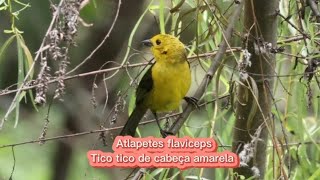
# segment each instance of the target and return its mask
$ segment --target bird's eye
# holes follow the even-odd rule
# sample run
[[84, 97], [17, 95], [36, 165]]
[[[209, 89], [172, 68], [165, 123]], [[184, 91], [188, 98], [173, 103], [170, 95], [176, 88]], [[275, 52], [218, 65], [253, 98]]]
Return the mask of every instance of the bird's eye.
[[158, 38], [156, 41], [157, 46], [158, 45], [162, 44], [161, 43], [161, 42]]

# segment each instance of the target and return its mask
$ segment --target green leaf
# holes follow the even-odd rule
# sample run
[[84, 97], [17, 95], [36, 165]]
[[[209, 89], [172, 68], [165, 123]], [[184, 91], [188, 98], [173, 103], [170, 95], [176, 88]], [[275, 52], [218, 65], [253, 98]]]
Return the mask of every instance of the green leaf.
[[313, 173], [311, 177], [309, 177], [309, 180], [316, 180], [320, 175], [320, 168], [318, 168], [318, 170]]
[[[27, 47], [23, 38], [21, 35], [16, 35], [19, 37], [17, 38], [21, 48], [23, 49], [24, 61], [23, 60], [24, 68], [25, 72], [28, 72], [33, 63], [33, 58], [28, 47]], [[34, 100], [34, 97], [32, 93], [32, 90], [28, 90], [28, 93], [30, 97], [33, 107], [38, 111], [36, 104]], [[28, 79], [31, 80], [33, 77], [34, 73], [33, 69], [30, 74]]]
[[[25, 75], [24, 66], [24, 59], [23, 48], [21, 46], [21, 37], [18, 35], [16, 35], [17, 44], [18, 60], [18, 76], [17, 83], [18, 87], [20, 87], [24, 80], [24, 73]], [[21, 92], [21, 94], [19, 94], [19, 96], [16, 102], [15, 103], [16, 116], [15, 117], [15, 123], [14, 127], [16, 127], [18, 123], [19, 119], [20, 103], [20, 102], [25, 95], [26, 94], [25, 92]]]
[[19, 96], [16, 102], [15, 108], [16, 112], [15, 110], [16, 115], [15, 118], [15, 123], [14, 127], [16, 128], [19, 120], [20, 108], [20, 104], [21, 100], [25, 97], [26, 93], [25, 91], [22, 91]]
[[151, 177], [154, 177], [161, 173], [163, 170], [164, 172], [164, 168], [157, 168], [153, 171], [151, 171], [149, 175], [151, 175]]
[[168, 175], [169, 169], [165, 168], [164, 170], [163, 168], [163, 172], [162, 170], [159, 176], [159, 179], [168, 179]]
[[9, 46], [12, 42], [15, 36], [13, 35], [10, 37], [9, 37], [1, 47], [0, 50], [0, 64], [3, 56], [4, 57], [6, 51]]
[[25, 4], [27, 3], [23, 3], [17, 0], [15, 0], [16, 3], [22, 5], [20, 6], [24, 6], [23, 9], [27, 7], [31, 7], [29, 3]]
[[38, 112], [38, 109], [35, 101], [33, 100], [35, 99], [33, 95], [31, 88], [29, 91], [28, 89], [28, 93], [30, 97], [32, 104], [35, 110]]
[[149, 8], [149, 10], [155, 10], [159, 9], [159, 5], [150, 5]]
[[14, 31], [19, 34], [25, 33], [24, 32], [19, 30], [18, 28], [14, 27]]
[[14, 32], [10, 29], [11, 30], [4, 30], [5, 35], [6, 34], [10, 34]]
[[160, 30], [161, 34], [165, 34], [165, 25], [164, 10], [164, 0], [160, 0], [159, 16], [160, 26]]
[[16, 18], [18, 19], [19, 11], [15, 12], [13, 12], [12, 15]]
[[[23, 64], [25, 64], [25, 68], [26, 72], [29, 70], [33, 63], [33, 58], [28, 47], [25, 44], [23, 37], [20, 34], [18, 40], [19, 38], [19, 41], [20, 45], [23, 50], [24, 54], [24, 58], [25, 57], [27, 61]], [[32, 79], [34, 72], [32, 71], [30, 75], [30, 79]]]
[[6, 5], [2, 7], [0, 7], [0, 11], [5, 10], [7, 10], [8, 6]]
[[194, 138], [194, 135], [188, 126], [184, 126], [183, 131], [185, 136], [188, 136]]

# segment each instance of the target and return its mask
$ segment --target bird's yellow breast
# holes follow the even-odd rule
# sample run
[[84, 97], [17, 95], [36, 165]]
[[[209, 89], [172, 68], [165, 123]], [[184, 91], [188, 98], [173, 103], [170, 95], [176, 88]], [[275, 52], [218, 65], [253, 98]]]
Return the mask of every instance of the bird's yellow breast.
[[162, 61], [157, 61], [152, 68], [153, 87], [150, 93], [147, 98], [146, 103], [149, 108], [153, 111], [158, 112], [172, 111], [178, 108], [182, 99], [184, 98], [188, 91], [191, 83], [191, 74], [188, 62], [185, 60], [183, 61], [174, 63], [170, 63]]

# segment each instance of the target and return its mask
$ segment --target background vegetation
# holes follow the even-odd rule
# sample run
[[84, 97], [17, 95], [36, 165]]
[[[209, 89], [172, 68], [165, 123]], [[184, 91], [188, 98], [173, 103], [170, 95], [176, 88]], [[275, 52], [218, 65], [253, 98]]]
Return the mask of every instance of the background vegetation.
[[[134, 90], [148, 62], [152, 57], [149, 51], [143, 48], [140, 42], [159, 33], [168, 33], [179, 37], [188, 50], [188, 56], [191, 63], [193, 79], [190, 95], [195, 93], [213, 61], [225, 37], [225, 31], [240, 1], [180, 0], [161, 0], [139, 1], [128, 0], [98, 1], [63, 0], [59, 1], [15, 0], [0, 0], [0, 169], [0, 179], [92, 179], [124, 179], [130, 175], [132, 169], [93, 169], [87, 163], [86, 152], [91, 149], [99, 149], [110, 152], [112, 143], [134, 106]], [[312, 0], [303, 1], [281, 0], [277, 8], [269, 15], [277, 18], [277, 44], [273, 45], [263, 39], [255, 39], [255, 52], [263, 49], [277, 58], [273, 74], [258, 74], [266, 78], [274, 78], [274, 84], [270, 86], [271, 112], [268, 127], [269, 140], [263, 142], [266, 146], [266, 169], [264, 175], [253, 164], [247, 163], [253, 176], [268, 179], [316, 179], [320, 174], [319, 82], [317, 67], [320, 63], [318, 58], [320, 16], [316, 2]], [[232, 135], [235, 129], [237, 104], [241, 95], [238, 91], [244, 80], [257, 75], [243, 68], [244, 63], [250, 69], [251, 60], [247, 50], [246, 42], [251, 29], [247, 29], [245, 25], [244, 8], [237, 18], [231, 40], [227, 42], [227, 50], [211, 82], [205, 87], [206, 91], [200, 100], [201, 108], [193, 111], [179, 132], [179, 136], [204, 137], [212, 137], [218, 141], [219, 151], [230, 150], [233, 142]], [[153, 169], [144, 174], [147, 179], [209, 179], [246, 178], [229, 169], [190, 169], [183, 171], [176, 169]], [[139, 135], [143, 137], [150, 135], [160, 136], [156, 124], [149, 122], [139, 127]], [[253, 155], [245, 154], [252, 161], [261, 154], [256, 154], [257, 148], [251, 147]], [[177, 116], [173, 116], [163, 121], [164, 126], [170, 126]], [[251, 133], [253, 142], [260, 142], [260, 137]], [[251, 93], [254, 100], [259, 96], [255, 93]], [[153, 116], [147, 115], [145, 121], [150, 120]], [[246, 0], [247, 5], [253, 1]], [[255, 92], [251, 86], [251, 92]]]

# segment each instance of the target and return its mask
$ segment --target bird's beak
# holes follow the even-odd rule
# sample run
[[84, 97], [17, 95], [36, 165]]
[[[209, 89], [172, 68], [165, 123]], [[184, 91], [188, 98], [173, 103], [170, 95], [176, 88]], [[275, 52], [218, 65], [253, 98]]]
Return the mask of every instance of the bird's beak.
[[150, 39], [146, 40], [144, 40], [143, 39], [142, 44], [149, 47], [153, 46], [153, 45]]

